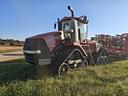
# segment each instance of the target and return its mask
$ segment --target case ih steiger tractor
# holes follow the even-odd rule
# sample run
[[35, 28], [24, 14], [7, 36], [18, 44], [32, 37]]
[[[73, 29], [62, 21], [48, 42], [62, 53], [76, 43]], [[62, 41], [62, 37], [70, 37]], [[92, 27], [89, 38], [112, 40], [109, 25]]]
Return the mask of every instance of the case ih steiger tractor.
[[53, 73], [55, 73], [59, 75], [61, 75], [68, 71], [68, 70], [81, 67], [85, 67], [90, 64], [105, 63], [107, 63], [109, 60], [109, 56], [106, 50], [102, 45], [97, 43], [93, 41], [88, 41], [87, 38], [87, 28], [88, 20], [87, 16], [82, 16], [78, 17], [74, 16], [74, 12], [73, 9], [68, 6], [69, 11], [71, 12], [71, 16], [62, 18], [61, 20], [58, 19], [56, 24], [58, 25], [58, 31], [41, 34], [27, 38], [25, 41], [24, 48], [25, 60], [30, 63], [41, 68], [40, 66], [47, 66], [47, 69]]

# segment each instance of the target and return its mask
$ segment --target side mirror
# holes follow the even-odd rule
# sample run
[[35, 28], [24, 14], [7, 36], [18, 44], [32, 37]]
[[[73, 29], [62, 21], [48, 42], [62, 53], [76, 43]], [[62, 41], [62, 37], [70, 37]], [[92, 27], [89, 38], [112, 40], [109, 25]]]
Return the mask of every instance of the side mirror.
[[84, 15], [83, 20], [85, 24], [88, 24], [89, 20], [86, 15], [85, 17]]
[[56, 29], [56, 22], [54, 25], [54, 29]]
[[60, 20], [59, 19], [58, 17], [57, 22], [54, 23], [54, 29], [56, 29], [57, 23], [59, 25]]

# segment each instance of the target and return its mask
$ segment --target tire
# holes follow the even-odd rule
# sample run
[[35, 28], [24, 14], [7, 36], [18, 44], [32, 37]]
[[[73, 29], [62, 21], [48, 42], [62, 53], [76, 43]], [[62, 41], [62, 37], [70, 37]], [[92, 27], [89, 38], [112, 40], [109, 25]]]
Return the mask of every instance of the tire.
[[69, 65], [65, 63], [64, 63], [60, 65], [58, 69], [58, 75], [60, 76], [66, 73], [69, 69]]

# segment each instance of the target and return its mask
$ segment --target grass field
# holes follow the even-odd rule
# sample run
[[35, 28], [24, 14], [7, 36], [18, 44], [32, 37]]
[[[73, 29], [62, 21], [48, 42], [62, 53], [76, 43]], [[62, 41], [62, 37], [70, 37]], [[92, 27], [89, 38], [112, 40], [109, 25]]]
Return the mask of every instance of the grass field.
[[34, 71], [35, 73], [35, 68], [34, 70], [35, 67], [30, 64], [27, 63], [23, 60], [25, 59], [15, 59], [17, 60], [12, 60], [4, 62], [1, 62], [0, 65], [0, 83], [6, 83], [16, 80], [22, 80], [31, 79], [29, 78], [33, 79], [34, 78], [31, 78], [35, 76]]
[[[88, 68], [84, 69], [79, 69], [71, 71], [64, 75], [60, 77], [54, 76], [50, 76], [48, 75], [39, 80], [29, 79], [25, 81], [17, 80], [13, 81], [9, 83], [1, 83], [0, 86], [0, 96], [128, 96], [128, 60], [124, 60], [124, 61], [113, 62], [112, 64], [101, 65], [93, 66], [89, 66]], [[4, 66], [5, 65], [0, 66], [0, 77], [2, 77], [2, 72], [4, 76], [5, 75], [6, 78], [4, 78], [5, 79], [13, 77], [13, 79], [21, 76], [23, 80], [27, 76], [33, 77], [34, 76], [33, 72], [35, 71], [34, 66], [33, 66], [29, 64], [22, 64], [18, 65], [15, 65], [10, 67], [10, 65], [6, 66], [8, 65]], [[6, 75], [8, 72], [8, 76], [6, 77]], [[21, 59], [20, 63], [22, 61]], [[19, 61], [14, 61], [17, 62]]]
[[17, 51], [20, 51], [24, 48], [21, 46], [0, 46], [0, 53], [4, 53]]

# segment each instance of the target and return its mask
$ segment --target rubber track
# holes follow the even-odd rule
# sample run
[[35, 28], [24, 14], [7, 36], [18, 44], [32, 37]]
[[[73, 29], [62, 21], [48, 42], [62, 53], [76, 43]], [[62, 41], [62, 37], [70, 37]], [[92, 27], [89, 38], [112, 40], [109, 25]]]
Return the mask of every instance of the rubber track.
[[61, 51], [62, 52], [58, 54], [56, 62], [57, 65], [60, 66], [71, 53], [74, 49], [72, 48], [65, 48]]

